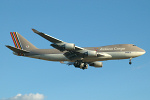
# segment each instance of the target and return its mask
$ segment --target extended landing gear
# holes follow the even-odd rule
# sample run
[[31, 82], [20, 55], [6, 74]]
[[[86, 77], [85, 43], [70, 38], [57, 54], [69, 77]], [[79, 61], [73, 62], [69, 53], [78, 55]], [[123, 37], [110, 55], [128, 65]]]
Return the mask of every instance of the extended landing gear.
[[131, 58], [130, 58], [129, 62], [130, 66], [132, 64], [131, 60], [133, 59]]
[[78, 68], [83, 69], [83, 70], [88, 68], [88, 64], [84, 62], [81, 61], [83, 60], [77, 60], [76, 62], [75, 60], [74, 66]]

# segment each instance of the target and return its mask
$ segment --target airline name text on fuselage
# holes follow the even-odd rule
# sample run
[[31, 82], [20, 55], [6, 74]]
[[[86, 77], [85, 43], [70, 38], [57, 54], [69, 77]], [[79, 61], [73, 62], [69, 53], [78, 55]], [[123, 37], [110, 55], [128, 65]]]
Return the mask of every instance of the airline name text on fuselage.
[[109, 50], [114, 50], [121, 51], [125, 50], [125, 48], [121, 48], [116, 47], [112, 48], [100, 48], [100, 52], [102, 50], [106, 50], [104, 51]]

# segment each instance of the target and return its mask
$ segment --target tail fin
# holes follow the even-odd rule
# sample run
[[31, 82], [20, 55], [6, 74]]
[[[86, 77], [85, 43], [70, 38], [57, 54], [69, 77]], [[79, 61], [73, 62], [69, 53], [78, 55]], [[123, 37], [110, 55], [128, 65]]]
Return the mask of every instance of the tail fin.
[[29, 51], [35, 49], [39, 49], [37, 48], [27, 40], [17, 32], [10, 32], [10, 34], [14, 43], [15, 47], [22, 50], [26, 50]]

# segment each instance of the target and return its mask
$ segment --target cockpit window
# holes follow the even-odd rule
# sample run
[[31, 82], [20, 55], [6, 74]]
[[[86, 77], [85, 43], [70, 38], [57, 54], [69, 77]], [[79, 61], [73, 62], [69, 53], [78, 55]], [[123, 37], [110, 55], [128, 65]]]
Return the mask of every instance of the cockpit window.
[[135, 46], [137, 45], [132, 45]]

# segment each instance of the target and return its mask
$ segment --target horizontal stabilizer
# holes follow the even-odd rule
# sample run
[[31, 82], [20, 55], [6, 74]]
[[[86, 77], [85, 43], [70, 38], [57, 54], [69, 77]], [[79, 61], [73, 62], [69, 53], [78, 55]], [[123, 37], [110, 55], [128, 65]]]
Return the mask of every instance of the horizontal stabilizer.
[[13, 46], [6, 45], [6, 47], [17, 53], [29, 53], [29, 51], [24, 50], [16, 48], [17, 47], [11, 47]]

